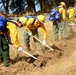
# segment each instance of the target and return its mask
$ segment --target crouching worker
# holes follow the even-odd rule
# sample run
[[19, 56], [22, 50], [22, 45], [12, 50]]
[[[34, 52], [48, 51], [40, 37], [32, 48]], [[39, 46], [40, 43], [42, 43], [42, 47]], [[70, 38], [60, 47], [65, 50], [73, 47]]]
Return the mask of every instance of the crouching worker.
[[5, 66], [9, 66], [9, 46], [5, 35], [7, 31], [6, 27], [6, 23], [7, 21], [5, 17], [5, 14], [2, 12], [0, 12], [0, 63], [2, 63], [3, 62]]
[[[21, 17], [17, 20], [12, 19], [7, 21], [7, 28], [8, 30], [7, 35], [8, 43], [11, 44], [12, 43], [19, 51], [22, 51], [23, 49], [20, 44], [18, 38], [18, 31], [17, 27], [21, 28], [22, 27], [25, 25], [26, 25], [27, 19], [25, 17]], [[11, 42], [11, 41], [12, 41], [13, 42]]]
[[[36, 19], [34, 18], [29, 18], [29, 20], [27, 22], [26, 26], [23, 28], [25, 28], [24, 31], [24, 40], [28, 50], [30, 51], [31, 50], [30, 47], [30, 36], [32, 36], [32, 35], [37, 38], [39, 37], [38, 32], [38, 28], [41, 28], [42, 31], [44, 36], [43, 44], [46, 45], [46, 41], [47, 35], [46, 29], [44, 25], [45, 17], [43, 15], [39, 15]], [[35, 38], [34, 40], [35, 44], [37, 48], [37, 49], [36, 53], [41, 54], [39, 53], [43, 53], [43, 50], [42, 52], [43, 48], [40, 44]]]

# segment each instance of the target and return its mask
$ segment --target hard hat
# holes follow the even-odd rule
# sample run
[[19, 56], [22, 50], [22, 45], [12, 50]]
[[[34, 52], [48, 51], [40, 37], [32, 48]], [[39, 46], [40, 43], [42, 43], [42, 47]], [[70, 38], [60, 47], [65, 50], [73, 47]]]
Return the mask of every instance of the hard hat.
[[42, 15], [40, 15], [36, 18], [42, 23], [44, 23], [45, 17]]
[[22, 25], [26, 25], [27, 20], [26, 17], [20, 17], [19, 20], [22, 24]]
[[60, 2], [61, 5], [66, 6], [65, 3], [66, 2]]

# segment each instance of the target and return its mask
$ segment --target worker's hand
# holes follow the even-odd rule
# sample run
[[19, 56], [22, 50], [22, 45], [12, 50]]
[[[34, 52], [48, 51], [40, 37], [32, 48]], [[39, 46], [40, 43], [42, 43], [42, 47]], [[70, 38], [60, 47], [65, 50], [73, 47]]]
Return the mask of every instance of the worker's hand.
[[18, 51], [23, 51], [23, 49], [24, 48], [20, 47], [19, 46]]
[[43, 41], [43, 45], [46, 45], [46, 41], [44, 39]]
[[30, 35], [28, 36], [32, 36], [32, 32], [27, 33]]

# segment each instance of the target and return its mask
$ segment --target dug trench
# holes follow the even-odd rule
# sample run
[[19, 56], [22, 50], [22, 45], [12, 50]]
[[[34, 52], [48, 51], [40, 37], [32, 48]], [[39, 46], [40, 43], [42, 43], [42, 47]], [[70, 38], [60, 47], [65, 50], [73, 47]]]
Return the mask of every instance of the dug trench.
[[[52, 25], [47, 19], [46, 21], [46, 27], [48, 31], [48, 35], [47, 44], [55, 50], [55, 51], [52, 52], [51, 50], [46, 47], [45, 48], [45, 53], [44, 55], [40, 55], [34, 54], [33, 55], [38, 58], [38, 59], [42, 61], [43, 62], [39, 62], [39, 61], [32, 58], [26, 54], [22, 52], [19, 52], [16, 48], [15, 49], [13, 45], [10, 45], [10, 56], [12, 64], [8, 67], [3, 66], [3, 64], [0, 65], [0, 75], [76, 75], [76, 57], [75, 59], [76, 55], [76, 34], [75, 36], [76, 32], [76, 28], [72, 30], [74, 30], [74, 34], [73, 32], [72, 36], [70, 36], [70, 39], [64, 40], [59, 40], [59, 41], [54, 43], [53, 37], [52, 34]], [[22, 38], [23, 34], [23, 29], [19, 29], [19, 41], [24, 49], [26, 51], [27, 51], [26, 48], [25, 44], [24, 46], [23, 36]], [[31, 48], [34, 53], [34, 49], [35, 51], [36, 49], [33, 44], [33, 40], [31, 43]], [[41, 33], [39, 34], [40, 36], [40, 40], [42, 40]], [[47, 17], [47, 13], [45, 16]]]

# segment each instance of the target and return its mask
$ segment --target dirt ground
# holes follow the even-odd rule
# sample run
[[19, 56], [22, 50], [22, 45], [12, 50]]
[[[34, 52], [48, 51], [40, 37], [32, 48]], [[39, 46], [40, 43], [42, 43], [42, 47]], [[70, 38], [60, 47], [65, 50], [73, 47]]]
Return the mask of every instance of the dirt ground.
[[[46, 62], [46, 64], [45, 65], [37, 60], [35, 60], [29, 56], [27, 55], [23, 52], [16, 51], [18, 50], [12, 45], [10, 45], [10, 56], [12, 64], [8, 67], [3, 66], [3, 64], [0, 65], [0, 75], [76, 75], [76, 34], [75, 36], [76, 32], [76, 29], [73, 25], [72, 27], [72, 31], [73, 29], [72, 35], [68, 36], [70, 37], [65, 40], [61, 40], [59, 37], [59, 41], [54, 41], [53, 34], [53, 29], [52, 24], [47, 18], [47, 14], [45, 14], [46, 18], [45, 25], [47, 30], [48, 36], [47, 40], [45, 41], [47, 41], [47, 45], [48, 45], [56, 50], [55, 51], [55, 52], [50, 51], [50, 49], [46, 48], [45, 48], [46, 50], [44, 55], [43, 56], [39, 55], [34, 55], [35, 50], [36, 52], [36, 47], [35, 47], [32, 37], [31, 38], [31, 43], [30, 41], [32, 52], [31, 54], [38, 58], [40, 60], [45, 60]], [[25, 51], [27, 51], [26, 48], [25, 43], [24, 45], [23, 34], [23, 28], [19, 29], [18, 28], [19, 34], [19, 41], [22, 46], [23, 47]], [[40, 32], [39, 34], [40, 38], [38, 39], [42, 40], [43, 37], [41, 32], [39, 28], [39, 32]], [[70, 34], [69, 30], [70, 29], [67, 30]], [[67, 32], [66, 33], [67, 35]]]

